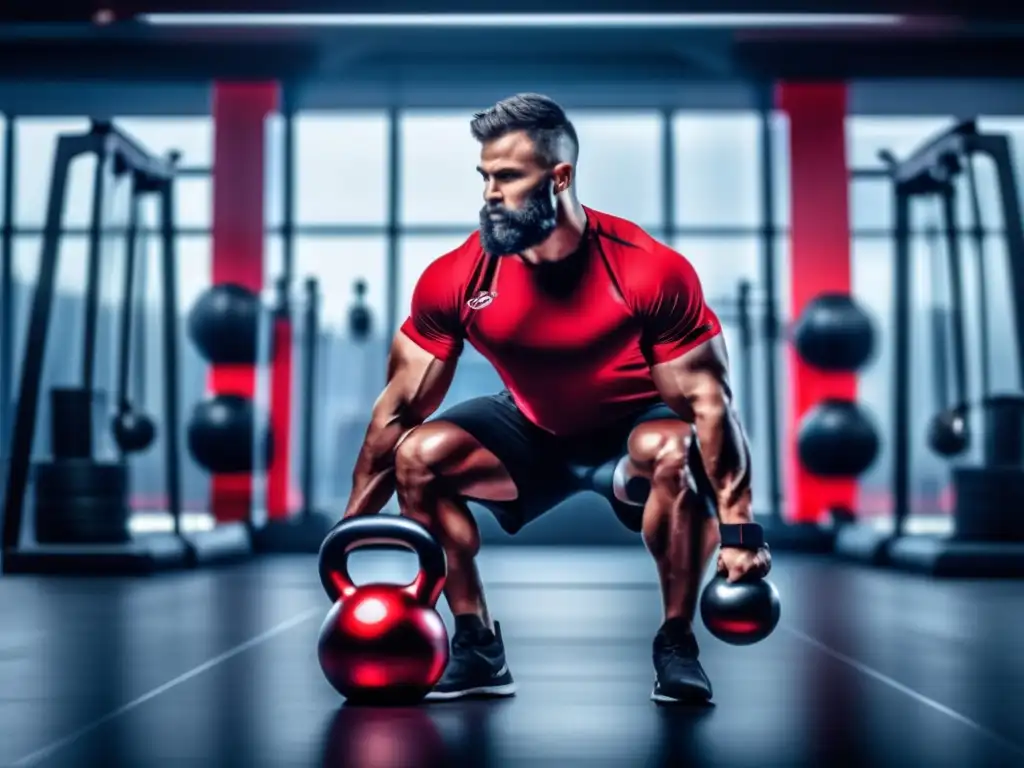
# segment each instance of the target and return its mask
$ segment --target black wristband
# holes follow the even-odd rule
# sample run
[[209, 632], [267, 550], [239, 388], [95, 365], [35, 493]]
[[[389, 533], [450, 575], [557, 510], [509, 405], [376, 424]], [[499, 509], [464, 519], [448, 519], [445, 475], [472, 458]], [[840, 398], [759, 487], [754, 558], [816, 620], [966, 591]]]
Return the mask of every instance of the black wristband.
[[720, 524], [721, 547], [757, 550], [765, 546], [764, 532], [762, 526], [756, 523], [746, 523], [742, 524]]

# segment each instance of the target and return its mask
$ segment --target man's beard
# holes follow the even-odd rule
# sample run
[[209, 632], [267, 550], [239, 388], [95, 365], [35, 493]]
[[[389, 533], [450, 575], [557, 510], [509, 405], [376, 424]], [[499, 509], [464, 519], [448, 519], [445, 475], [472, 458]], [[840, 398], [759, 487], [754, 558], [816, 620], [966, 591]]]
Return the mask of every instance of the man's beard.
[[[556, 228], [557, 216], [551, 193], [551, 178], [545, 178], [531, 192], [520, 209], [512, 211], [500, 205], [482, 207], [480, 214], [480, 239], [485, 252], [495, 255], [516, 254], [538, 245], [548, 238]], [[498, 213], [500, 217], [490, 218]]]

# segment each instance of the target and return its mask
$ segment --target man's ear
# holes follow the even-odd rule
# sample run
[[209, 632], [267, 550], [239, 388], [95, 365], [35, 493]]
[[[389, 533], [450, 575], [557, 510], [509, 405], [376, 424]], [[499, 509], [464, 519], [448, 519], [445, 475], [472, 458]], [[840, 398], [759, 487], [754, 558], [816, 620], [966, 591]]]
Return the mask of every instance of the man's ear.
[[554, 189], [557, 194], [567, 191], [571, 187], [574, 180], [574, 168], [572, 164], [567, 162], [563, 162], [555, 165], [552, 171], [552, 175], [554, 182]]

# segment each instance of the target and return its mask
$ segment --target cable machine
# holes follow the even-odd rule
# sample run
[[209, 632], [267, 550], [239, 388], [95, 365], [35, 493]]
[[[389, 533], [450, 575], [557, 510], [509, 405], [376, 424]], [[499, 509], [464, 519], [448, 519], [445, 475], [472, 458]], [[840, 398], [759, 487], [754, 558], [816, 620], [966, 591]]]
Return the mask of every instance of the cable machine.
[[[9, 472], [3, 498], [3, 572], [143, 572], [186, 565], [193, 561], [193, 548], [181, 530], [181, 473], [178, 428], [179, 421], [177, 291], [173, 194], [174, 160], [155, 157], [108, 122], [94, 122], [86, 134], [60, 136], [56, 149], [38, 275], [29, 316], [11, 442]], [[163, 403], [166, 498], [174, 533], [133, 536], [129, 529], [127, 452], [148, 448], [119, 439], [121, 452], [107, 457], [96, 446], [96, 365], [102, 265], [110, 255], [104, 248], [111, 189], [122, 182], [130, 186], [131, 196], [125, 258], [133, 262], [136, 256], [137, 214], [140, 198], [153, 195], [158, 199], [161, 265]], [[81, 370], [76, 385], [43, 390], [48, 344], [73, 344], [70, 339], [51, 337], [69, 174], [73, 161], [88, 155], [94, 155], [93, 212], [88, 241]], [[117, 366], [121, 369], [121, 400], [125, 401], [124, 376], [127, 372], [134, 263], [128, 263], [122, 301], [122, 338]], [[34, 458], [41, 400], [48, 395], [50, 415], [50, 457]], [[114, 436], [133, 419], [126, 402], [120, 402]], [[32, 531], [25, 523], [29, 499], [33, 502]]]
[[[836, 552], [854, 558], [938, 575], [973, 576], [1024, 576], [1024, 436], [1024, 232], [1009, 138], [1005, 135], [980, 133], [975, 120], [968, 120], [939, 135], [901, 162], [886, 151], [881, 156], [894, 186], [895, 210], [893, 305], [892, 456], [891, 489], [894, 525], [889, 533], [864, 525], [846, 526], [837, 537]], [[913, 347], [911, 342], [912, 304], [911, 204], [922, 199], [939, 201], [950, 302], [946, 328], [932, 331], [939, 341], [934, 347], [952, 361], [954, 390], [952, 402], [940, 403], [925, 435], [932, 450], [948, 459], [962, 454], [971, 445], [971, 415], [979, 415], [982, 426], [982, 459], [978, 465], [960, 464], [952, 468], [952, 486], [955, 499], [952, 535], [908, 535], [906, 523], [911, 507], [911, 472], [914, 436], [911, 428]], [[1005, 243], [1011, 304], [1007, 322], [1016, 346], [1016, 392], [994, 396], [989, 389], [989, 332], [985, 280], [992, 255], [986, 250], [974, 166], [975, 156], [987, 156], [993, 162], [1005, 230]], [[961, 178], [967, 183], [974, 226], [970, 231], [978, 277], [979, 345], [982, 355], [982, 397], [972, 402], [967, 384], [967, 350], [956, 185]]]

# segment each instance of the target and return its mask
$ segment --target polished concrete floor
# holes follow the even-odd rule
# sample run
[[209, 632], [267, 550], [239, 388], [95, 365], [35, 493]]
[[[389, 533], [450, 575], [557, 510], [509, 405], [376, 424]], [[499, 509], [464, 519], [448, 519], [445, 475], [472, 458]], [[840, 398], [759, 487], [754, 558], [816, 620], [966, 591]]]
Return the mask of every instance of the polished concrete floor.
[[[792, 555], [777, 555], [773, 576], [783, 597], [783, 618], [777, 633], [758, 646], [730, 649], [700, 631], [705, 665], [715, 686], [715, 707], [660, 709], [647, 700], [651, 685], [650, 644], [661, 611], [653, 571], [643, 550], [505, 550], [487, 551], [481, 562], [494, 613], [503, 623], [509, 660], [521, 690], [513, 700], [438, 704], [395, 710], [345, 707], [320, 675], [315, 656], [316, 631], [328, 607], [312, 557], [279, 557], [222, 569], [165, 575], [143, 580], [19, 577], [0, 578], [0, 766], [329, 766], [389, 768], [432, 766], [734, 766], [748, 768], [815, 766], [1024, 766], [1024, 582], [946, 582]], [[409, 579], [414, 567], [411, 554], [355, 553], [352, 565], [356, 579]]]

